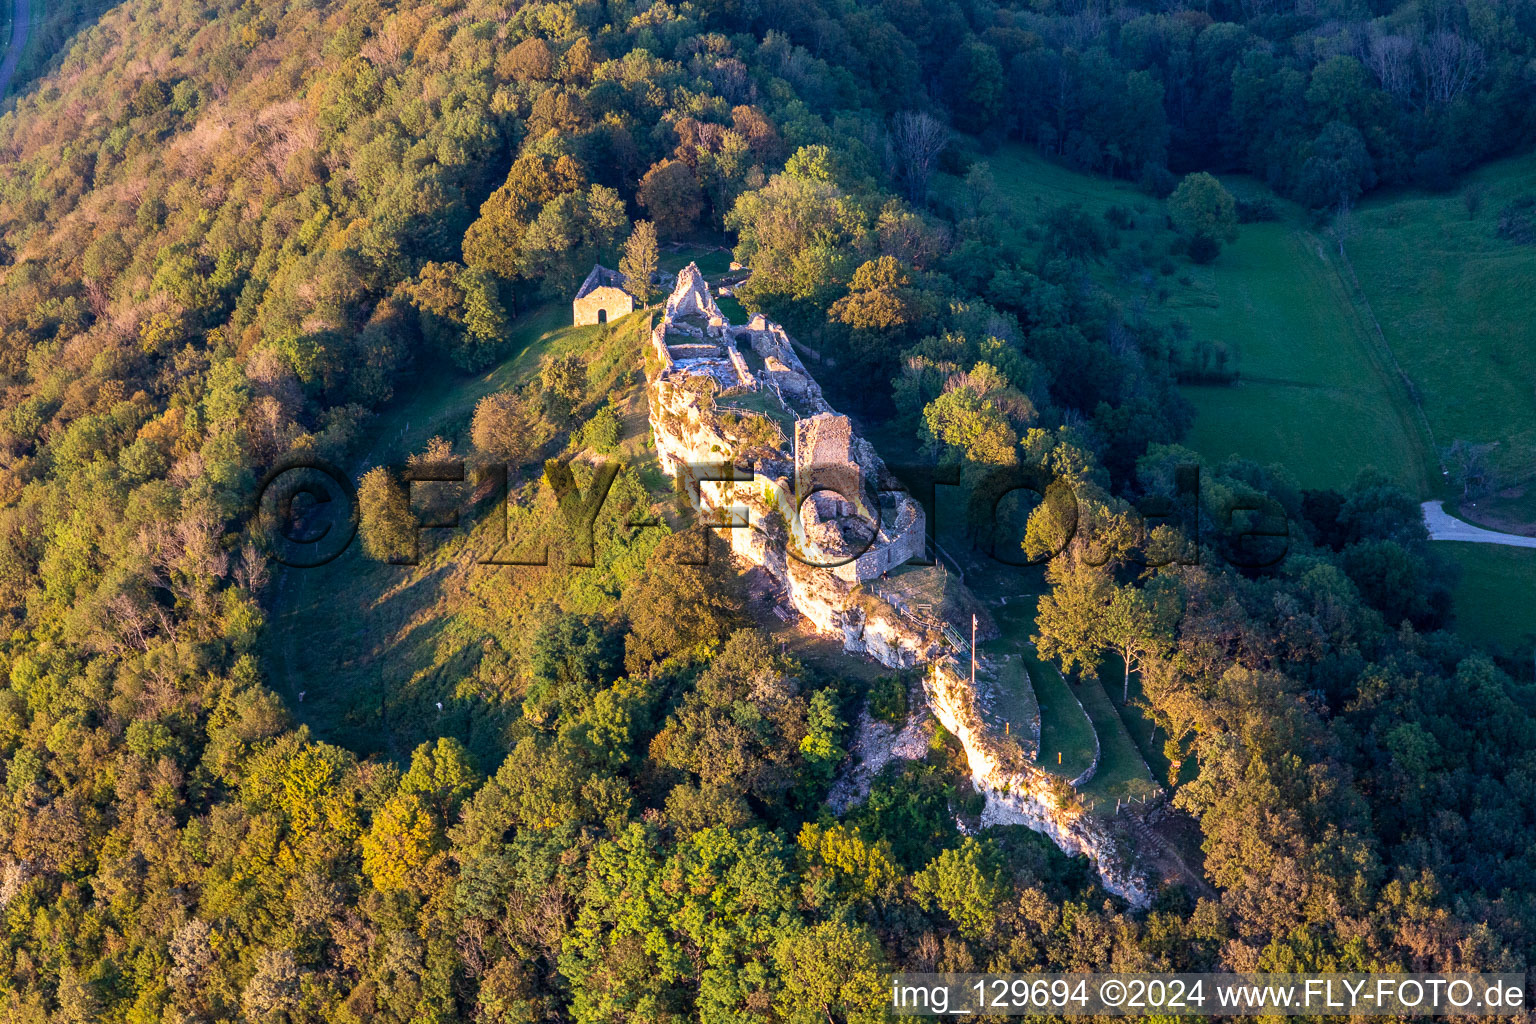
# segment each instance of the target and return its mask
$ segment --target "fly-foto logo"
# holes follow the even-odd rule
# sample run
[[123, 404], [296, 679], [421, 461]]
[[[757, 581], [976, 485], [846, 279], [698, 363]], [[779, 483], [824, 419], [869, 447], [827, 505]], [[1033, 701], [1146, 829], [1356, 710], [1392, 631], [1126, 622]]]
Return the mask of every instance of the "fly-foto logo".
[[[788, 556], [815, 568], [837, 567], [860, 558], [894, 525], [884, 518], [893, 505], [882, 496], [903, 495], [921, 508], [929, 551], [952, 494], [962, 494], [964, 511], [955, 512], [974, 548], [1001, 564], [1022, 567], [1047, 561], [1081, 538], [1083, 557], [1090, 562], [1107, 547], [1098, 544], [1070, 481], [1035, 466], [888, 465], [896, 485], [858, 495], [859, 481], [839, 475], [840, 466], [804, 467], [800, 479], [786, 483], [724, 460], [685, 464], [677, 469], [677, 487], [710, 530], [752, 529], [750, 509], [735, 503], [735, 488], [748, 486], [789, 531]], [[1204, 507], [1198, 464], [1176, 468], [1170, 490], [1143, 495], [1134, 502], [1130, 516], [1138, 536], [1128, 547], [1133, 561], [1150, 568], [1197, 564], [1208, 552], [1243, 570], [1265, 570], [1281, 563], [1290, 549], [1289, 521], [1279, 501], [1262, 494], [1224, 496], [1219, 508]], [[338, 559], [356, 539], [363, 516], [357, 485], [336, 465], [317, 458], [295, 457], [272, 467], [259, 483], [252, 512], [256, 531], [273, 560], [293, 568], [316, 568]], [[501, 539], [476, 565], [519, 567], [551, 565], [550, 544], [518, 551], [508, 535], [509, 469], [503, 464], [470, 465], [460, 460], [410, 464], [394, 473], [412, 510], [431, 497], [431, 513], [411, 512], [409, 549], [388, 558], [393, 564], [414, 565], [420, 561], [424, 535], [463, 529], [461, 510], [475, 492], [492, 496], [491, 526]], [[565, 565], [588, 568], [595, 564], [597, 522], [622, 466], [606, 461], [591, 465], [584, 485], [568, 460], [547, 461], [543, 478], [554, 493]], [[829, 557], [803, 535], [802, 508], [831, 494], [864, 529], [846, 530], [841, 552]], [[626, 532], [662, 526], [662, 520], [641, 508], [621, 522]], [[1027, 552], [1023, 541], [1024, 523], [1033, 514], [1045, 522]], [[462, 507], [443, 512], [444, 497], [452, 497]], [[919, 553], [908, 561], [927, 565]]]

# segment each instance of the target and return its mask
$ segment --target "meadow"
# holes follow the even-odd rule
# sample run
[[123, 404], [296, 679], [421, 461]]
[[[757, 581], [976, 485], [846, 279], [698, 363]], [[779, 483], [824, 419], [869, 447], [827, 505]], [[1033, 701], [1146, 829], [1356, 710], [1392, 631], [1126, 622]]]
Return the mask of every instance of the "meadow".
[[1460, 575], [1453, 590], [1457, 630], [1474, 641], [1496, 645], [1512, 653], [1521, 650], [1529, 658], [1536, 647], [1536, 550], [1484, 544], [1451, 542], [1435, 546], [1438, 552], [1449, 557], [1457, 567]]
[[1365, 466], [1373, 466], [1421, 494], [1432, 487], [1432, 456], [1407, 407], [1401, 385], [1382, 362], [1329, 257], [1326, 242], [1295, 221], [1246, 225], [1213, 265], [1187, 270], [1194, 283], [1171, 307], [1190, 325], [1195, 337], [1225, 344], [1236, 354], [1241, 376], [1234, 386], [1189, 386], [1184, 391], [1198, 412], [1187, 443], [1215, 462], [1237, 455], [1265, 464], [1279, 464], [1304, 487], [1346, 487]]
[[[1242, 176], [1223, 180], [1234, 195], [1271, 199], [1281, 219], [1241, 225], [1237, 239], [1206, 267], [1171, 256], [1176, 268], [1126, 273], [1130, 261], [1111, 257], [1097, 271], [1100, 282], [1153, 323], [1186, 323], [1193, 338], [1223, 345], [1234, 355], [1241, 379], [1234, 385], [1183, 387], [1198, 414], [1185, 443], [1214, 463], [1234, 455], [1281, 467], [1303, 487], [1343, 487], [1366, 465], [1382, 470], [1422, 498], [1456, 498], [1441, 468], [1441, 450], [1456, 440], [1488, 445], [1500, 492], [1457, 510], [1494, 528], [1517, 530], [1536, 520], [1536, 351], [1527, 326], [1536, 316], [1536, 246], [1516, 245], [1495, 236], [1500, 212], [1514, 197], [1536, 192], [1536, 156], [1489, 164], [1451, 194], [1398, 192], [1368, 199], [1345, 221], [1342, 257], [1336, 231]], [[1135, 212], [1135, 227], [1121, 233], [1120, 248], [1163, 254], [1173, 240], [1154, 202], [1128, 184], [1077, 174], [1015, 144], [985, 155], [999, 194], [1021, 225], [1053, 206], [1068, 202], [1100, 215], [1115, 205]], [[1525, 551], [1485, 545], [1444, 544], [1436, 550], [1461, 568], [1454, 592], [1458, 625], [1468, 636], [1511, 649], [1530, 642], [1536, 563]], [[938, 182], [940, 193], [960, 187], [952, 177]]]
[[[544, 585], [547, 568], [478, 566], [468, 541], [495, 525], [486, 521], [495, 508], [495, 495], [474, 494], [463, 490], [464, 526], [458, 531], [423, 531], [420, 565], [392, 565], [369, 559], [356, 540], [338, 559], [314, 569], [289, 569], [276, 576], [277, 597], [264, 653], [271, 682], [316, 737], [363, 751], [403, 757], [419, 742], [441, 735], [454, 735], [471, 747], [498, 748], [507, 709], [487, 704], [488, 695], [462, 680], [474, 669], [487, 633], [513, 644], [519, 642], [470, 598], [486, 577], [513, 589]], [[569, 302], [555, 301], [530, 310], [514, 322], [503, 360], [486, 372], [468, 375], [443, 365], [422, 367], [407, 390], [368, 426], [373, 442], [350, 469], [355, 481], [370, 466], [400, 464], [439, 435], [451, 441], [458, 455], [469, 454], [468, 429], [475, 405], [485, 395], [516, 386], [537, 373], [544, 357], [589, 350], [605, 335], [601, 326], [572, 327]], [[643, 413], [625, 408], [626, 446], [638, 452], [649, 429]], [[646, 314], [637, 312], [610, 325], [608, 337], [627, 337]], [[644, 405], [634, 394], [629, 404]]]
[[[1148, 321], [1164, 326], [1181, 320], [1195, 339], [1223, 346], [1231, 353], [1242, 377], [1234, 386], [1187, 386], [1184, 391], [1199, 413], [1187, 444], [1216, 463], [1234, 455], [1283, 466], [1304, 487], [1342, 487], [1369, 464], [1417, 489], [1430, 488], [1433, 454], [1405, 404], [1407, 395], [1376, 348], [1330, 253], [1330, 244], [1299, 209], [1242, 177], [1225, 182], [1235, 195], [1270, 198], [1282, 219], [1245, 225], [1212, 265], [1198, 266], [1168, 252], [1176, 238], [1165, 222], [1162, 205], [1128, 183], [1077, 174], [1018, 144], [985, 155], [998, 191], [1020, 228], [1056, 205], [1073, 204], [1100, 217], [1114, 206], [1133, 214], [1133, 226], [1119, 231], [1117, 250], [1098, 268], [1098, 281]], [[957, 180], [940, 181], [940, 191], [958, 188]]]
[[1388, 342], [1416, 389], [1438, 445], [1443, 448], [1457, 441], [1486, 446], [1499, 490], [1514, 491], [1497, 504], [1479, 501], [1482, 511], [1498, 508], [1509, 518], [1536, 523], [1536, 505], [1526, 490], [1536, 476], [1536, 342], [1531, 327], [1536, 306], [1536, 246], [1498, 237], [1500, 216], [1515, 199], [1536, 195], [1536, 154], [1489, 164], [1468, 177], [1457, 190], [1443, 194], [1403, 193], [1372, 199], [1357, 210], [1345, 249]]

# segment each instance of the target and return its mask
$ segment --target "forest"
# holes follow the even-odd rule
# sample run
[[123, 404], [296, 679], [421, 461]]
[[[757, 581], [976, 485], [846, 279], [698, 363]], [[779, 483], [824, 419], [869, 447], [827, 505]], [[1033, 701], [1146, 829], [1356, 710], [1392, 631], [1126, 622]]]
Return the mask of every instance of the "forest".
[[[1536, 684], [1529, 667], [1474, 646], [1452, 628], [1446, 578], [1411, 493], [1369, 470], [1344, 490], [1303, 489], [1280, 468], [1238, 460], [1203, 467], [1196, 508], [1177, 482], [1192, 412], [1175, 385], [1206, 368], [1193, 342], [1102, 287], [1098, 276], [1210, 261], [1262, 209], [1234, 199], [1209, 173], [1242, 172], [1326, 218], [1381, 186], [1451, 187], [1465, 169], [1533, 143], [1536, 2], [1456, 0], [1097, 4], [1091, 0], [129, 0], [74, 7], [48, 25], [62, 42], [0, 115], [0, 737], [0, 960], [4, 1016], [17, 1022], [883, 1021], [892, 970], [1523, 970], [1536, 948]], [[1147, 716], [1166, 738], [1174, 810], [1196, 823], [1204, 885], [1166, 885], [1142, 912], [1105, 893], [1090, 867], [1024, 827], [959, 830], [977, 812], [963, 753], [941, 728], [840, 818], [825, 803], [863, 709], [901, 721], [921, 691], [907, 677], [870, 681], [787, 654], [752, 624], [730, 561], [678, 558], [699, 528], [625, 533], [624, 515], [657, 499], [625, 472], [597, 529], [611, 543], [595, 568], [552, 571], [525, 590], [484, 583], [487, 635], [459, 682], [499, 731], [493, 741], [436, 736], [397, 758], [318, 739], [271, 684], [263, 644], [284, 585], [266, 558], [250, 499], [267, 468], [293, 454], [361, 465], [368, 556], [388, 559], [405, 506], [388, 468], [367, 463], [377, 419], [428, 370], [483, 373], [505, 359], [521, 322], [571, 296], [594, 262], [643, 268], [648, 246], [699, 239], [725, 244], [752, 275], [737, 294], [839, 367], [823, 381], [834, 404], [975, 481], [997, 466], [1039, 465], [1074, 488], [1085, 528], [1061, 544], [1048, 514], [1030, 516], [1023, 551], [1049, 561], [1037, 628], [1042, 655], [1089, 674], [1114, 653], [1135, 664]], [[619, 323], [475, 410], [474, 449], [509, 466], [521, 516], [552, 500], [542, 461], [565, 449], [610, 450], [637, 346]], [[986, 153], [1019, 141], [1066, 165], [1136, 182], [1167, 224], [1161, 249], [1125, 243], [1134, 210], [1092, 215], [1071, 204], [1000, 215]], [[1291, 524], [1290, 553], [1280, 565], [1245, 569], [1216, 548], [1230, 509], [1278, 506]], [[1139, 532], [1132, 508], [1152, 496], [1182, 507], [1184, 531]], [[1157, 550], [1193, 542], [1207, 557], [1159, 560]], [[965, 525], [976, 545], [997, 543], [980, 515]], [[930, 186], [941, 172], [964, 184], [941, 198]]]

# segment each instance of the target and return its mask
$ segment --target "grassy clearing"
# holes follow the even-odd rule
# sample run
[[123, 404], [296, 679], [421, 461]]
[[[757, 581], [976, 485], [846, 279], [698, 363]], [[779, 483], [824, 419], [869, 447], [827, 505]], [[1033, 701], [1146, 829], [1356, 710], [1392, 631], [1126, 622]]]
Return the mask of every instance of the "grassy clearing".
[[1099, 766], [1094, 776], [1081, 790], [1097, 810], [1111, 810], [1116, 799], [1143, 798], [1159, 791], [1139, 750], [1101, 684], [1091, 680], [1070, 685], [1054, 666], [1040, 659], [1028, 640], [1034, 629], [1035, 605], [1045, 586], [1041, 571], [1013, 569], [967, 569], [967, 584], [991, 599], [987, 601], [1002, 636], [982, 645], [982, 653], [995, 657], [1004, 656], [1028, 669], [1023, 685], [1031, 685], [1041, 724], [1038, 765], [1071, 780], [1081, 775], [1092, 764], [1096, 740], [1099, 747]]
[[978, 688], [982, 717], [993, 731], [1015, 738], [1027, 751], [1039, 710], [1038, 703], [1031, 675], [1022, 655], [1011, 649], [1012, 645], [1006, 640], [995, 640], [979, 644], [980, 664], [978, 670]]
[[1496, 445], [1489, 459], [1508, 485], [1536, 478], [1536, 348], [1530, 336], [1536, 278], [1536, 246], [1497, 238], [1499, 214], [1514, 198], [1536, 194], [1536, 154], [1484, 166], [1450, 194], [1397, 193], [1360, 204], [1347, 250], [1362, 287], [1399, 362], [1414, 381], [1439, 446], [1458, 440]]
[[1512, 654], [1523, 649], [1527, 654], [1536, 640], [1536, 561], [1536, 549], [1513, 548], [1486, 544], [1451, 542], [1435, 546], [1438, 552], [1449, 556], [1460, 567], [1461, 575], [1453, 591], [1456, 630], [1473, 641], [1498, 645]]
[[[1076, 174], [1020, 147], [1006, 147], [986, 156], [1001, 195], [1024, 222], [1063, 202], [1100, 214], [1115, 204], [1135, 212], [1136, 227], [1121, 234], [1121, 248], [1096, 272], [1100, 282], [1155, 323], [1186, 322], [1195, 339], [1225, 344], [1235, 355], [1242, 380], [1236, 387], [1184, 387], [1199, 415], [1185, 443], [1214, 462], [1235, 455], [1285, 467], [1302, 486], [1344, 486], [1366, 465], [1375, 465], [1424, 498], [1447, 496], [1436, 449], [1458, 439], [1495, 445], [1491, 459], [1503, 486], [1461, 513], [1496, 529], [1524, 532], [1536, 519], [1536, 353], [1528, 338], [1536, 285], [1536, 246], [1519, 246], [1495, 237], [1500, 210], [1516, 196], [1536, 192], [1536, 155], [1484, 167], [1459, 192], [1434, 197], [1406, 191], [1374, 198], [1358, 207], [1346, 245], [1347, 265], [1302, 212], [1281, 201], [1282, 221], [1243, 225], [1236, 240], [1207, 268], [1167, 254], [1168, 233], [1145, 209], [1157, 206], [1127, 185]], [[1459, 544], [1445, 546], [1464, 570], [1455, 594], [1458, 627], [1468, 636], [1515, 648], [1532, 635], [1531, 598], [1536, 591], [1536, 558], [1518, 549]], [[1223, 180], [1234, 193], [1264, 194], [1262, 187], [1241, 177]], [[1411, 380], [1424, 415], [1392, 366], [1394, 359]], [[940, 179], [939, 191], [959, 189], [956, 179]], [[1481, 200], [1469, 215], [1467, 189]], [[1386, 346], [1374, 334], [1378, 320]]]
[[[1099, 216], [1113, 205], [1151, 210], [1160, 205], [1130, 183], [1082, 175], [1044, 158], [1031, 148], [1018, 143], [1009, 143], [982, 158], [991, 170], [998, 196], [1017, 214], [1029, 222], [1037, 219], [1052, 208], [1067, 203], [1076, 203], [1086, 211]], [[937, 174], [934, 181], [933, 189], [946, 199], [958, 196], [962, 187], [960, 180], [947, 174]]]
[[373, 439], [358, 468], [404, 459], [405, 454], [419, 450], [434, 436], [465, 437], [475, 404], [488, 394], [514, 386], [535, 373], [545, 356], [586, 350], [599, 338], [600, 326], [574, 327], [569, 303], [556, 301], [531, 309], [514, 320], [506, 348], [509, 355], [492, 368], [470, 377], [439, 360], [424, 360], [390, 405], [376, 416], [368, 429]]
[[[320, 738], [366, 753], [402, 758], [419, 742], [450, 734], [487, 753], [497, 752], [508, 716], [516, 714], [516, 704], [490, 703], [483, 687], [465, 684], [486, 645], [499, 641], [517, 646], [518, 638], [501, 637], [507, 626], [490, 620], [483, 603], [470, 599], [486, 574], [498, 574], [511, 587], [547, 586], [549, 569], [478, 566], [471, 541], [486, 542], [495, 496], [473, 501], [464, 487], [464, 529], [424, 534], [419, 566], [386, 565], [365, 557], [357, 541], [339, 558], [319, 568], [278, 573], [263, 653], [269, 681], [285, 697], [295, 716]], [[488, 371], [470, 377], [439, 365], [426, 368], [371, 425], [372, 443], [350, 469], [356, 478], [370, 466], [401, 462], [438, 434], [451, 440], [459, 453], [468, 453], [467, 432], [475, 404], [488, 393], [515, 386], [535, 373], [545, 355], [590, 351], [602, 334], [602, 327], [571, 327], [569, 304], [554, 302], [517, 318], [504, 361]], [[626, 447], [635, 449], [640, 442], [628, 434], [646, 429], [644, 415], [625, 409]], [[614, 332], [633, 326], [626, 317], [610, 329]]]
[[1043, 769], [1068, 779], [1078, 778], [1091, 765], [1094, 755], [1095, 733], [1094, 728], [1071, 688], [1055, 667], [1034, 656], [1032, 651], [1020, 650], [1021, 655], [1033, 681], [1041, 715], [1040, 753], [1037, 762]]
[[[1217, 462], [1234, 455], [1282, 465], [1305, 487], [1347, 485], [1364, 465], [1373, 465], [1419, 491], [1430, 489], [1433, 454], [1404, 404], [1406, 396], [1373, 349], [1374, 341], [1329, 258], [1327, 248], [1297, 208], [1276, 199], [1256, 183], [1238, 176], [1225, 182], [1235, 194], [1270, 197], [1282, 211], [1282, 221], [1245, 225], [1213, 264], [1198, 267], [1169, 251], [1175, 237], [1165, 224], [1163, 205], [1126, 183], [1080, 175], [1050, 162], [1023, 146], [1006, 146], [986, 156], [1000, 195], [1014, 212], [1021, 230], [1055, 206], [1069, 202], [1099, 216], [1114, 206], [1130, 212], [1134, 226], [1118, 232], [1118, 248], [1096, 271], [1097, 280], [1154, 324], [1186, 323], [1195, 339], [1224, 345], [1233, 355], [1243, 380], [1235, 386], [1193, 386], [1183, 389], [1199, 413], [1187, 444]], [[941, 185], [953, 195], [960, 183], [950, 178]]]
[[1195, 286], [1175, 307], [1197, 337], [1226, 344], [1237, 356], [1242, 379], [1237, 385], [1189, 387], [1184, 391], [1199, 413], [1187, 443], [1217, 462], [1234, 455], [1281, 465], [1305, 487], [1346, 487], [1364, 466], [1374, 466], [1418, 493], [1430, 494], [1432, 457], [1392, 379], [1373, 353], [1371, 339], [1332, 265], [1323, 241], [1293, 222], [1248, 224], [1213, 265], [1187, 271]]
[[716, 296], [716, 304], [730, 323], [738, 325], [745, 325], [752, 316], [741, 303], [733, 297], [725, 296]]
[[[1078, 777], [1093, 763], [1096, 731], [1087, 700], [1064, 679], [1057, 669], [1039, 658], [1029, 640], [1034, 631], [1036, 601], [1046, 590], [1042, 569], [1007, 566], [970, 551], [964, 533], [963, 503], [958, 488], [940, 488], [936, 496], [940, 543], [964, 562], [966, 587], [984, 605], [1001, 635], [980, 645], [980, 652], [995, 670], [997, 690], [986, 717], [1001, 732], [1005, 722], [1021, 720], [1037, 710], [1040, 722], [1038, 766], [1070, 780]], [[1100, 738], [1109, 733], [1112, 765], [1103, 778], [1094, 779], [1091, 795], [1101, 800], [1141, 794], [1151, 780], [1135, 781], [1140, 761], [1129, 738], [1117, 736], [1108, 727], [1114, 724], [1112, 708]]]

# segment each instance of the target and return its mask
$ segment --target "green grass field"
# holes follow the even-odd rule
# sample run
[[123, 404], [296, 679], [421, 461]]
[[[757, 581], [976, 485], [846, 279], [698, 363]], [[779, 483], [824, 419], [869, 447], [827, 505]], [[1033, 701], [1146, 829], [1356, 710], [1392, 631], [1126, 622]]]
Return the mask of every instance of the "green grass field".
[[1035, 605], [1041, 585], [1035, 580], [1040, 570], [1024, 570], [1030, 585], [1009, 587], [1008, 582], [1022, 571], [1006, 567], [1000, 570], [968, 570], [967, 580], [987, 602], [1002, 635], [982, 645], [982, 653], [995, 658], [1006, 656], [1027, 668], [1028, 678], [1022, 685], [1031, 686], [1042, 722], [1038, 763], [1043, 769], [1074, 780], [1092, 764], [1096, 737], [1099, 748], [1099, 766], [1092, 779], [1082, 787], [1083, 794], [1101, 810], [1109, 810], [1116, 799], [1148, 796], [1158, 790], [1134, 741], [1102, 686], [1093, 679], [1070, 685], [1054, 666], [1041, 660], [1028, 642], [1034, 628]]
[[1294, 221], [1243, 225], [1237, 240], [1212, 265], [1185, 270], [1194, 283], [1174, 306], [1199, 338], [1224, 343], [1237, 355], [1241, 378], [1237, 385], [1185, 387], [1198, 416], [1186, 443], [1216, 461], [1235, 455], [1281, 465], [1305, 487], [1346, 487], [1364, 466], [1374, 466], [1418, 492], [1426, 493], [1431, 485], [1432, 454], [1405, 405], [1402, 389], [1373, 351], [1371, 339], [1329, 258], [1326, 243]]
[[[1360, 205], [1346, 234], [1347, 263], [1339, 259], [1336, 240], [1293, 205], [1277, 200], [1281, 221], [1241, 225], [1238, 239], [1205, 268], [1173, 256], [1174, 274], [1124, 275], [1113, 257], [1097, 270], [1098, 279], [1126, 302], [1138, 302], [1155, 322], [1186, 321], [1196, 339], [1223, 343], [1236, 355], [1241, 381], [1233, 387], [1193, 386], [1182, 389], [1198, 411], [1186, 444], [1215, 462], [1236, 455], [1283, 466], [1303, 487], [1344, 487], [1368, 464], [1388, 473], [1423, 499], [1448, 496], [1437, 450], [1457, 439], [1496, 445], [1491, 456], [1503, 490], [1480, 501], [1478, 518], [1495, 529], [1536, 521], [1536, 348], [1527, 325], [1536, 320], [1536, 246], [1519, 246], [1495, 237], [1498, 214], [1513, 197], [1536, 192], [1536, 155], [1490, 164], [1452, 194], [1432, 196], [1405, 191], [1371, 198]], [[1025, 223], [1060, 203], [1076, 203], [1097, 214], [1117, 205], [1136, 212], [1136, 228], [1122, 233], [1121, 246], [1166, 253], [1170, 236], [1159, 220], [1141, 212], [1153, 203], [1130, 185], [1076, 174], [1018, 145], [986, 155], [1000, 194]], [[1458, 626], [1470, 637], [1514, 647], [1530, 638], [1536, 619], [1528, 611], [1536, 584], [1536, 562], [1526, 550], [1456, 543], [1440, 549], [1464, 570], [1454, 592]], [[1239, 177], [1223, 180], [1234, 193], [1265, 194], [1259, 184]], [[1468, 215], [1467, 188], [1481, 197], [1475, 215]], [[960, 183], [940, 177], [940, 194]]]
[[1432, 195], [1410, 192], [1378, 197], [1361, 204], [1355, 216], [1355, 230], [1346, 248], [1367, 298], [1396, 357], [1417, 388], [1437, 443], [1444, 447], [1456, 440], [1497, 445], [1489, 457], [1503, 482], [1512, 486], [1536, 478], [1536, 341], [1531, 327], [1536, 309], [1536, 246], [1497, 238], [1499, 213], [1516, 197], [1536, 194], [1536, 156], [1529, 155], [1484, 166], [1452, 193]]
[[[991, 170], [998, 195], [1019, 215], [1027, 221], [1036, 219], [1052, 208], [1067, 203], [1079, 204], [1085, 211], [1098, 215], [1115, 205], [1152, 211], [1161, 205], [1128, 182], [1083, 175], [1044, 158], [1029, 146], [1011, 142], [982, 157]], [[935, 175], [934, 191], [951, 196], [961, 186], [957, 178], [943, 174]]]
[[[1243, 380], [1235, 386], [1194, 386], [1183, 389], [1199, 413], [1187, 444], [1217, 462], [1234, 454], [1284, 466], [1304, 487], [1346, 486], [1363, 466], [1373, 465], [1419, 491], [1432, 486], [1433, 453], [1405, 405], [1407, 394], [1373, 346], [1371, 335], [1330, 257], [1328, 247], [1296, 208], [1282, 202], [1283, 221], [1245, 225], [1213, 264], [1199, 267], [1172, 255], [1173, 274], [1127, 275], [1115, 255], [1097, 270], [1098, 280], [1125, 301], [1139, 301], [1153, 322], [1185, 321], [1196, 339], [1224, 344], [1234, 355]], [[1160, 267], [1174, 237], [1164, 223], [1162, 205], [1127, 183], [1081, 175], [1046, 160], [1028, 148], [1012, 144], [986, 156], [1000, 194], [1024, 225], [1058, 204], [1072, 203], [1100, 216], [1114, 205], [1133, 213], [1134, 227], [1120, 232], [1120, 250], [1133, 250]], [[1226, 182], [1236, 194], [1263, 194], [1261, 185], [1239, 178]], [[958, 188], [950, 178], [940, 189]]]
[[1448, 542], [1435, 546], [1439, 553], [1448, 555], [1460, 568], [1461, 576], [1453, 591], [1456, 630], [1473, 641], [1495, 644], [1512, 654], [1523, 647], [1529, 652], [1532, 641], [1536, 639], [1536, 549], [1512, 548], [1486, 544]]
[[660, 269], [671, 273], [678, 273], [691, 262], [698, 264], [700, 270], [706, 277], [711, 279], [727, 272], [733, 257], [729, 251], [719, 247], [684, 243], [672, 248], [662, 248], [658, 255], [658, 264]]
[[[1040, 570], [992, 566], [973, 560], [967, 566], [966, 584], [987, 606], [1002, 635], [981, 645], [981, 653], [999, 661], [1004, 657], [1025, 667], [1029, 686], [1040, 717], [1039, 767], [1068, 779], [1078, 778], [1093, 762], [1096, 736], [1101, 749], [1099, 770], [1082, 791], [1092, 800], [1111, 802], [1120, 797], [1143, 796], [1154, 788], [1134, 744], [1096, 683], [1070, 685], [1055, 667], [1039, 659], [1029, 640], [1034, 630], [1035, 603], [1045, 587]], [[1022, 715], [1030, 696], [1021, 694], [1015, 701], [999, 701], [999, 707], [1016, 706]]]

